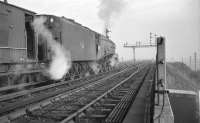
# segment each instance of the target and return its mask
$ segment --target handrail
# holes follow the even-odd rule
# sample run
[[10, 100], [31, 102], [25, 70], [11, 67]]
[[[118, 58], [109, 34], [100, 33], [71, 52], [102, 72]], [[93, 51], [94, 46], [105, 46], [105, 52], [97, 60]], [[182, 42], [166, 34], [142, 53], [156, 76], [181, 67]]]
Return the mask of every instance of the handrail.
[[0, 49], [5, 49], [18, 50], [27, 50], [27, 48], [22, 48], [10, 47], [0, 47]]

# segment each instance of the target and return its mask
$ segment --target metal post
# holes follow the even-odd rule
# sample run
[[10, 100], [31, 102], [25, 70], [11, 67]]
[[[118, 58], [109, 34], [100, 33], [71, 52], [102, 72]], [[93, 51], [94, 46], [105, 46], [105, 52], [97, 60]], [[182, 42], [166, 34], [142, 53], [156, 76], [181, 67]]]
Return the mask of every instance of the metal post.
[[189, 63], [190, 61], [189, 65], [192, 70], [192, 59], [190, 55], [190, 59]]
[[196, 66], [197, 62], [197, 53], [195, 51], [194, 56], [194, 63], [195, 71], [197, 71], [197, 64]]
[[37, 62], [38, 60], [38, 44], [39, 46], [38, 38], [38, 34], [39, 33], [35, 32], [35, 47], [36, 45], [35, 49], [36, 53], [35, 54], [35, 58]]
[[133, 46], [133, 59], [134, 65], [136, 61], [135, 54], [135, 48]]
[[182, 56], [182, 64], [184, 64], [184, 60]]
[[152, 35], [151, 31], [150, 34], [150, 44], [151, 46]]

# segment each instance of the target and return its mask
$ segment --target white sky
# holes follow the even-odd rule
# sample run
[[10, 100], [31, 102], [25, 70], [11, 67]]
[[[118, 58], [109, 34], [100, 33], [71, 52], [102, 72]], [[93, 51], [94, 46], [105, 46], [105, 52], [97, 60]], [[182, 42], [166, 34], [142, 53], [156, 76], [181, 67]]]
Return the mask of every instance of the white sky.
[[[117, 47], [117, 52], [119, 56], [125, 58], [123, 60], [132, 59], [132, 50], [123, 48], [123, 42], [127, 42], [133, 44], [137, 41], [141, 41], [144, 43], [148, 43], [149, 37], [149, 33], [152, 32], [166, 37], [167, 45], [166, 43], [167, 56], [168, 60], [181, 60], [183, 57], [189, 61], [189, 56], [192, 55], [196, 51], [198, 52], [198, 56], [200, 56], [200, 0], [126, 0], [127, 5], [118, 17], [113, 18], [111, 30], [111, 39], [116, 43]], [[8, 2], [16, 5], [36, 12], [40, 14], [51, 14], [59, 16], [63, 16], [74, 19], [78, 22], [98, 32], [102, 32], [103, 28], [103, 22], [98, 18], [99, 2], [98, 0], [33, 0], [8, 0]], [[136, 49], [136, 59], [151, 59], [155, 57], [154, 50], [152, 49]]]

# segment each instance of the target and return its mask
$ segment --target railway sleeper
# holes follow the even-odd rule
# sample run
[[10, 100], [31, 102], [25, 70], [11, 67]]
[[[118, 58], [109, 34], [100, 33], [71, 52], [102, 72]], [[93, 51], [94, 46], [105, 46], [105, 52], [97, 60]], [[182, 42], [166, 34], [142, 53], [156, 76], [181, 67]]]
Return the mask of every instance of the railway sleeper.
[[[102, 122], [99, 122], [101, 123], [105, 122], [106, 117], [107, 117], [112, 110], [116, 107], [117, 104], [119, 108], [117, 109], [122, 109], [122, 108], [126, 110], [122, 104], [119, 104], [120, 100], [118, 99], [117, 101], [116, 99], [114, 100], [111, 98], [106, 98], [108, 99], [104, 99], [104, 101], [100, 103], [104, 103], [102, 104], [98, 107], [94, 107], [92, 111], [89, 113], [88, 113], [86, 117], [83, 117], [83, 119], [86, 119], [84, 120], [88, 122], [86, 123], [90, 122], [92, 123], [92, 120], [93, 122], [95, 117], [96, 118], [98, 119], [98, 123], [100, 119]], [[126, 101], [125, 103], [127, 103]], [[96, 120], [95, 122], [96, 123]]]
[[112, 111], [105, 120], [106, 123], [117, 123], [120, 122], [118, 123], [122, 122], [123, 119], [128, 109], [128, 105], [132, 104], [129, 102], [122, 102], [118, 104]]
[[91, 110], [87, 110], [86, 113], [87, 115], [100, 114], [105, 114], [111, 111], [112, 109], [111, 108], [99, 107], [93, 107], [95, 108], [91, 108]]
[[24, 119], [29, 119], [40, 120], [41, 122], [41, 119], [46, 120], [50, 120], [57, 121], [58, 119], [58, 117], [55, 118], [53, 117], [48, 116], [48, 114], [34, 114], [28, 110], [26, 110], [26, 116], [25, 114]]
[[134, 88], [130, 89], [130, 90], [121, 100], [115, 107], [105, 120], [106, 123], [121, 123], [123, 120], [125, 116], [128, 111], [128, 110], [132, 104], [132, 103], [134, 100], [136, 96], [136, 94], [139, 90], [143, 84], [144, 81], [148, 72], [150, 71], [148, 70], [143, 78], [141, 82], [137, 87], [138, 88], [136, 92], [135, 90], [137, 89], [132, 89]]
[[115, 107], [105, 120], [106, 123], [121, 123], [125, 116], [131, 104], [132, 104], [135, 93], [133, 93], [133, 90], [130, 90], [128, 94], [127, 92], [127, 96], [126, 94], [121, 100]]
[[111, 108], [111, 109], [115, 107], [116, 104], [109, 103], [111, 104], [107, 103], [109, 104], [102, 104], [103, 107], [107, 108]]
[[[102, 123], [104, 120], [104, 118], [102, 118], [103, 116], [98, 115], [98, 118], [97, 116], [89, 117], [84, 117], [78, 118], [73, 122], [69, 122], [72, 123]], [[96, 118], [95, 119], [95, 117], [96, 117]]]
[[[95, 118], [97, 120], [98, 118], [98, 122], [101, 121], [100, 123], [104, 122], [104, 120], [112, 110], [118, 103], [121, 100], [115, 100], [108, 98], [106, 99], [102, 102], [100, 102], [102, 103], [97, 105], [99, 106], [95, 106], [91, 109], [93, 110], [87, 111], [87, 112], [85, 117], [82, 117], [82, 120], [80, 121], [84, 122], [82, 121], [86, 122], [87, 120], [87, 123], [90, 122], [88, 123], [92, 122], [91, 123], [94, 121]], [[96, 120], [95, 123], [97, 122]]]
[[107, 99], [103, 101], [105, 102], [103, 103], [113, 103], [117, 104], [120, 100], [114, 99]]
[[56, 110], [50, 110], [38, 113], [39, 112], [33, 112], [35, 113], [31, 112], [26, 112], [26, 116], [27, 116], [33, 119], [39, 119], [43, 118], [56, 121], [60, 121], [66, 117], [67, 117], [72, 113], [76, 111], [78, 109], [74, 110], [69, 109], [71, 110], [60, 110], [54, 109]]

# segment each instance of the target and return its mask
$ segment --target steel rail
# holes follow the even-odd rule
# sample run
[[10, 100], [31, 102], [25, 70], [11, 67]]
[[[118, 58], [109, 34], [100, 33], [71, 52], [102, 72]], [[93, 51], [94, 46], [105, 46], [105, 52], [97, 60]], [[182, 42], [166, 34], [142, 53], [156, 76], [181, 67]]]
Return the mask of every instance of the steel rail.
[[[31, 104], [42, 100], [48, 98], [59, 94], [64, 92], [69, 91], [75, 88], [66, 88], [64, 89], [58, 90], [54, 92], [50, 92], [47, 94], [39, 94], [42, 96], [37, 96], [37, 98], [28, 98], [24, 100], [20, 103], [16, 102], [19, 104], [13, 105], [11, 103], [11, 106], [8, 106], [0, 108], [0, 115], [2, 115], [2, 114], [10, 111], [11, 110], [16, 109], [14, 108], [19, 108], [25, 105]], [[26, 95], [37, 92], [41, 90], [42, 91], [44, 91], [44, 88], [43, 87], [39, 88], [41, 87], [37, 88], [33, 90], [30, 92], [23, 91], [24, 94]], [[92, 81], [96, 81], [96, 78], [92, 78], [91, 80], [86, 80], [86, 84], [85, 82], [86, 85], [90, 83]], [[57, 86], [53, 85], [51, 85], [47, 87], [48, 90], [50, 86], [51, 88], [55, 89], [54, 88], [56, 89]], [[57, 83], [55, 84], [60, 86], [63, 85], [62, 83], [60, 84], [61, 83]], [[79, 86], [79, 87], [83, 85], [83, 83]], [[7, 97], [10, 98], [12, 99], [12, 97]], [[101, 77], [100, 75], [100, 79], [102, 79]]]
[[137, 73], [140, 71], [140, 68], [138, 67], [137, 71], [133, 73], [127, 78], [122, 81], [106, 92], [102, 94], [102, 95], [98, 97], [94, 100], [85, 106], [80, 109], [76, 112], [72, 114], [65, 119], [60, 122], [60, 123], [64, 123], [68, 122], [78, 115], [85, 110], [90, 107], [95, 103], [101, 99], [109, 93], [111, 92], [118, 87], [124, 83], [131, 78]]
[[[64, 93], [65, 92], [63, 92], [59, 94], [58, 92], [58, 95], [53, 97], [51, 97], [47, 99], [35, 104], [30, 104], [29, 108], [30, 110], [34, 110], [40, 108], [42, 104], [44, 106], [52, 102], [52, 100], [58, 100], [65, 97], [70, 95], [74, 93], [90, 87], [91, 86], [93, 86], [97, 84], [101, 83], [101, 82], [113, 77], [114, 76], [115, 76], [122, 73], [123, 72], [125, 72], [129, 70], [131, 68], [127, 68], [124, 70], [120, 71], [105, 78], [99, 80], [94, 83], [85, 85], [85, 86], [69, 91]], [[18, 109], [17, 111], [10, 113], [1, 117], [0, 118], [0, 122], [2, 118], [3, 119], [10, 117], [8, 118], [10, 119], [14, 119], [26, 113], [25, 110], [27, 109], [26, 107], [24, 108]]]
[[[101, 73], [97, 75], [92, 75], [87, 77], [81, 78], [80, 78], [73, 80], [65, 81], [61, 80], [53, 82], [52, 82], [48, 85], [41, 86], [40, 85], [41, 89], [35, 91], [39, 91], [43, 89], [48, 89], [48, 87], [50, 88], [54, 86], [59, 86], [63, 84], [74, 83], [74, 81], [83, 81], [83, 80], [97, 76], [102, 76], [100, 75], [106, 74], [108, 73], [117, 71], [125, 69], [125, 68], [129, 66], [119, 66], [119, 67], [113, 70], [107, 72]], [[21, 88], [31, 88], [31, 86], [36, 86], [43, 83], [48, 83], [48, 81], [43, 81], [41, 82], [37, 82], [27, 83], [16, 85], [10, 86], [8, 87], [4, 87], [0, 88], [0, 94], [2, 93], [6, 93], [6, 91], [18, 90], [16, 89]], [[23, 89], [26, 90], [24, 94], [23, 91], [19, 91], [12, 93], [10, 93], [5, 95], [1, 95], [0, 97], [0, 101], [2, 101], [18, 97], [18, 96], [22, 96], [26, 94], [27, 94], [27, 89]], [[33, 89], [32, 91], [28, 91], [28, 93], [33, 93], [35, 92]], [[45, 88], [42, 88], [43, 87]]]
[[[80, 78], [75, 80], [63, 81], [60, 82], [47, 85], [35, 88], [34, 88], [31, 90], [26, 90], [20, 91], [13, 93], [5, 95], [0, 96], [0, 102], [5, 101], [11, 99], [17, 98], [18, 97], [23, 96], [34, 93], [45, 90], [52, 88], [56, 88], [55, 87], [64, 85], [77, 82], [79, 81], [83, 81], [89, 79], [94, 79], [94, 77], [98, 77], [105, 76], [108, 74], [112, 74], [112, 72], [115, 72], [119, 70], [114, 70], [112, 71], [107, 72], [92, 76], [90, 76], [86, 78]], [[29, 86], [33, 86], [35, 85], [31, 85]], [[87, 80], [89, 81], [91, 80]]]

